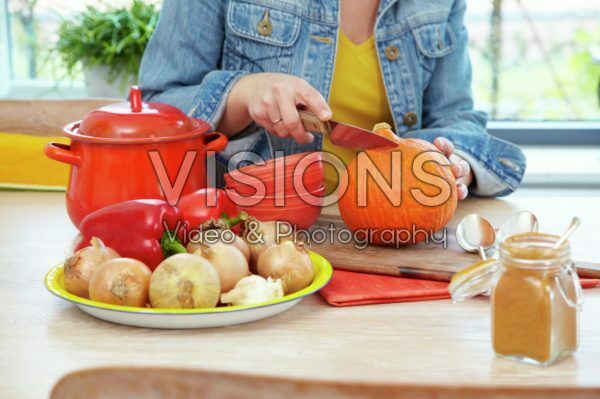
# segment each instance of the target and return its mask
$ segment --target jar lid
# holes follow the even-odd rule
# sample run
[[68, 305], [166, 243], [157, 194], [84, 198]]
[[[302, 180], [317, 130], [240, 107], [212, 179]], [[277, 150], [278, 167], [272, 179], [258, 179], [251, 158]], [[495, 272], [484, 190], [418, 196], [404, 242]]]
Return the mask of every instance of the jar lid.
[[103, 142], [151, 142], [186, 138], [204, 133], [210, 129], [209, 125], [204, 122], [190, 118], [179, 109], [170, 105], [156, 102], [142, 102], [141, 90], [136, 86], [132, 86], [130, 90], [129, 102], [125, 102], [110, 104], [88, 113], [81, 122], [76, 122], [65, 127], [65, 132], [72, 138], [86, 141]]
[[448, 288], [453, 302], [460, 302], [475, 296], [490, 293], [498, 267], [498, 261], [495, 259], [486, 259], [478, 262], [455, 273], [452, 278]]

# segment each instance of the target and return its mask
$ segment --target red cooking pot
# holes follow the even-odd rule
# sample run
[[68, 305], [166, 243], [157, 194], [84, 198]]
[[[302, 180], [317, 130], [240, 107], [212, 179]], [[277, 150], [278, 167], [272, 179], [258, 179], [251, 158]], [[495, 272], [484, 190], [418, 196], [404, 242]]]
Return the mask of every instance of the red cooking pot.
[[[206, 152], [223, 150], [228, 142], [226, 135], [216, 132], [210, 132], [210, 125], [200, 120], [190, 118], [177, 108], [161, 103], [142, 103], [140, 89], [134, 86], [130, 92], [130, 102], [112, 104], [88, 113], [82, 121], [74, 122], [64, 127], [63, 131], [71, 140], [71, 144], [47, 143], [44, 154], [53, 159], [71, 165], [66, 201], [68, 213], [76, 228], [85, 216], [98, 209], [114, 203], [134, 199], [166, 199], [160, 184], [157, 172], [164, 166], [172, 186], [177, 190], [176, 179], [187, 155], [194, 158], [187, 179], [183, 180], [182, 196], [207, 186], [206, 169]], [[155, 168], [157, 160], [162, 162], [162, 166]]]

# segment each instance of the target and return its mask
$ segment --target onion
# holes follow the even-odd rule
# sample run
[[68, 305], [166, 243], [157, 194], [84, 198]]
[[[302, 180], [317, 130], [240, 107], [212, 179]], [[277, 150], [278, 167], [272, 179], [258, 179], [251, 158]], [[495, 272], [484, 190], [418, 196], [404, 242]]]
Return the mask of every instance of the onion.
[[[242, 253], [248, 263], [250, 260], [250, 249], [247, 243], [240, 237], [236, 235], [235, 240], [231, 243]], [[233, 231], [232, 234], [234, 234]]]
[[[250, 259], [250, 250], [247, 243], [240, 237], [230, 230], [222, 230], [212, 233], [208, 233], [209, 230], [205, 230], [192, 237], [186, 248], [188, 252], [193, 253], [200, 249], [205, 248], [221, 242], [235, 246], [244, 256], [248, 263]], [[210, 236], [209, 234], [218, 234], [218, 238], [215, 239], [214, 236]]]
[[242, 235], [248, 246], [250, 251], [250, 264], [252, 272], [257, 272], [257, 265], [258, 259], [261, 253], [274, 244], [292, 240], [292, 234], [293, 230], [291, 225], [286, 222], [277, 221], [261, 222], [254, 218], [250, 217], [244, 224], [243, 228]]
[[90, 241], [91, 246], [83, 248], [78, 251], [67, 258], [64, 264], [64, 281], [65, 289], [69, 292], [80, 297], [89, 298], [89, 281], [96, 267], [102, 263], [108, 260], [121, 257], [115, 250], [105, 246], [103, 242], [97, 237], [93, 237]]
[[231, 244], [226, 244], [218, 241], [217, 243], [202, 247], [196, 250], [194, 254], [199, 255], [209, 261], [215, 268], [219, 276], [221, 292], [227, 292], [234, 288], [237, 282], [250, 274], [247, 260], [238, 248]]
[[263, 277], [255, 275], [251, 275], [243, 278], [236, 284], [234, 289], [221, 295], [221, 302], [225, 304], [240, 305], [251, 305], [266, 302], [275, 299], [283, 297], [283, 287], [281, 279], [274, 280], [269, 277], [266, 281]]
[[176, 309], [185, 308], [189, 309], [196, 308], [211, 308], [216, 306], [219, 300], [220, 290], [219, 276], [215, 268], [208, 260], [196, 255], [185, 253], [180, 253], [172, 256], [161, 262], [152, 275], [150, 281], [149, 296], [152, 307]]
[[314, 273], [312, 263], [303, 243], [295, 243], [292, 241], [287, 241], [280, 244], [274, 244], [262, 252], [258, 259], [257, 266], [258, 272], [262, 277], [281, 278], [285, 294], [289, 294], [302, 289], [310, 285], [314, 277]]
[[92, 300], [110, 304], [126, 306], [145, 307], [148, 300], [148, 288], [151, 272], [149, 268], [141, 261], [129, 258], [116, 258], [107, 261], [96, 267], [90, 280], [89, 293]]

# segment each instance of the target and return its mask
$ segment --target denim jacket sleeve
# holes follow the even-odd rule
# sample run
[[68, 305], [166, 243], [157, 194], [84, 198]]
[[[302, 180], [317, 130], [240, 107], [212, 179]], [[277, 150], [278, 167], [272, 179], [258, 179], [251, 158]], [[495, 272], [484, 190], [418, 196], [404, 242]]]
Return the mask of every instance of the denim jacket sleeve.
[[474, 110], [471, 90], [471, 68], [467, 46], [467, 33], [463, 21], [466, 8], [465, 0], [457, 0], [449, 17], [450, 28], [456, 35], [456, 49], [438, 60], [430, 83], [423, 96], [423, 129], [407, 132], [403, 137], [414, 137], [432, 141], [440, 135], [453, 141], [456, 148], [456, 154], [466, 159], [471, 166], [475, 177], [474, 184], [470, 189], [472, 193], [482, 196], [499, 196], [508, 195], [517, 188], [521, 181], [526, 167], [525, 157], [518, 146], [489, 135], [485, 129], [487, 118], [485, 114]]
[[165, 0], [162, 7], [159, 21], [144, 54], [140, 69], [140, 84], [146, 101], [164, 102], [175, 106], [194, 117], [204, 120], [214, 129], [223, 114], [231, 87], [248, 72], [240, 71], [230, 71], [219, 69], [224, 37], [224, 17], [226, 1], [200, 0], [181, 2], [177, 0]]

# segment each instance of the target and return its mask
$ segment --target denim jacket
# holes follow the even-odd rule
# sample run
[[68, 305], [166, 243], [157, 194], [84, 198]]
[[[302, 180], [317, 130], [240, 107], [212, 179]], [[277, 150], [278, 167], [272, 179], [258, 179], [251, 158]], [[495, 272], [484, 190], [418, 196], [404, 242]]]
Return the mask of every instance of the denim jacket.
[[[239, 78], [247, 74], [259, 72], [276, 72], [292, 74], [303, 78], [328, 99], [336, 55], [339, 21], [339, 2], [334, 0], [164, 0], [159, 22], [144, 55], [140, 72], [140, 84], [147, 100], [169, 103], [216, 127], [224, 111], [229, 91]], [[381, 70], [397, 134], [403, 137], [415, 137], [431, 141], [439, 135], [454, 141], [457, 153], [469, 162], [476, 178], [470, 192], [484, 196], [500, 196], [509, 194], [518, 187], [525, 169], [525, 157], [517, 146], [489, 135], [485, 130], [486, 114], [474, 110], [471, 92], [471, 68], [467, 50], [467, 32], [464, 26], [465, 0], [381, 0], [374, 29]], [[318, 134], [309, 145], [300, 145], [290, 138], [283, 139], [269, 134], [257, 126], [252, 125], [234, 138], [221, 156], [221, 160], [241, 150], [251, 151], [268, 160], [277, 150], [288, 154], [321, 149], [322, 141]]]

